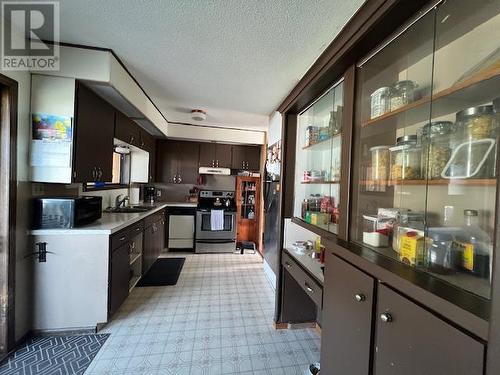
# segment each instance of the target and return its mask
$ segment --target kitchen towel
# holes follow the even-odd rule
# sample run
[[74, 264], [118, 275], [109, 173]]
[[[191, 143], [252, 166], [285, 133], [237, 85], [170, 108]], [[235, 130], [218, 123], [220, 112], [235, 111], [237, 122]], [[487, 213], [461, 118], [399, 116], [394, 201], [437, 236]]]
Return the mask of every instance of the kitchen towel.
[[224, 210], [211, 209], [211, 230], [214, 231], [222, 231], [224, 228]]

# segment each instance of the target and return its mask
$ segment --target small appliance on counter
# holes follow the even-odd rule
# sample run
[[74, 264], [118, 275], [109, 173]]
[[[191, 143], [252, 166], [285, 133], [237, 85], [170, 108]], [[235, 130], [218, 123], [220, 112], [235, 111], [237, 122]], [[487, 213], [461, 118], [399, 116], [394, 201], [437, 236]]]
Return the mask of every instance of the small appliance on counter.
[[94, 196], [83, 196], [79, 197], [38, 198], [34, 199], [34, 206], [33, 225], [34, 229], [65, 229], [78, 227], [92, 223], [102, 217], [102, 197]]
[[157, 193], [157, 189], [155, 187], [151, 186], [145, 186], [143, 191], [144, 203], [154, 203], [156, 200]]

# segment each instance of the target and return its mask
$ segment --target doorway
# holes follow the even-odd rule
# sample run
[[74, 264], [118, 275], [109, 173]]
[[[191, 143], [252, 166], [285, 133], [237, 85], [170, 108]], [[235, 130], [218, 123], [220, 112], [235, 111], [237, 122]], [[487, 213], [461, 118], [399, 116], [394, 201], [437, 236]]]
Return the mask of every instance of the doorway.
[[17, 135], [17, 82], [0, 74], [0, 360], [13, 348], [15, 343], [14, 320], [14, 296], [15, 274], [15, 239], [16, 217], [16, 188], [17, 184], [16, 169]]

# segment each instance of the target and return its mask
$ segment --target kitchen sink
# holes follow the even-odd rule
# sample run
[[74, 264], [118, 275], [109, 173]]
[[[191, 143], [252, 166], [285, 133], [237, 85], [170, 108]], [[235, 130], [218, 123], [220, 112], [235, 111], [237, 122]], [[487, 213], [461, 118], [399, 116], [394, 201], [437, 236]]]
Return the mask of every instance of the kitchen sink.
[[134, 206], [130, 207], [110, 208], [105, 209], [104, 212], [111, 213], [139, 213], [146, 212], [152, 209], [154, 207], [148, 206]]

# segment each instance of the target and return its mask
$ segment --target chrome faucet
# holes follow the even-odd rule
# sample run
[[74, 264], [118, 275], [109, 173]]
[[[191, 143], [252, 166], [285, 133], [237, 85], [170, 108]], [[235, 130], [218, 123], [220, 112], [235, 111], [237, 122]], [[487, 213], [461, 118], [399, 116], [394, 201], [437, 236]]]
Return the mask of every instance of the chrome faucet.
[[128, 196], [124, 196], [121, 194], [119, 194], [115, 199], [115, 208], [120, 208], [122, 205], [125, 206], [125, 202], [129, 200], [129, 198]]

